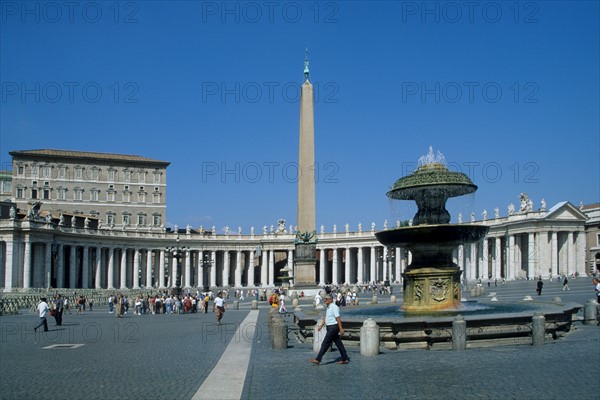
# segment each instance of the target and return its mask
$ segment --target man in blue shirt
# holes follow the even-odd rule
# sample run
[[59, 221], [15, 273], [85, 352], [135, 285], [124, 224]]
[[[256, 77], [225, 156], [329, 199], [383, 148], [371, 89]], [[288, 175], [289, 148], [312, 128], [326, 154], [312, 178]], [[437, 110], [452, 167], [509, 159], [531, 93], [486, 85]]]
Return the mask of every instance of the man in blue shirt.
[[325, 324], [327, 331], [319, 352], [316, 358], [308, 360], [314, 364], [319, 365], [325, 352], [327, 351], [333, 342], [339, 350], [341, 357], [337, 362], [339, 364], [349, 364], [349, 359], [340, 336], [344, 334], [344, 331], [340, 317], [338, 306], [334, 304], [332, 294], [326, 294], [324, 301], [327, 309], [325, 318], [318, 323], [318, 331], [320, 331]]

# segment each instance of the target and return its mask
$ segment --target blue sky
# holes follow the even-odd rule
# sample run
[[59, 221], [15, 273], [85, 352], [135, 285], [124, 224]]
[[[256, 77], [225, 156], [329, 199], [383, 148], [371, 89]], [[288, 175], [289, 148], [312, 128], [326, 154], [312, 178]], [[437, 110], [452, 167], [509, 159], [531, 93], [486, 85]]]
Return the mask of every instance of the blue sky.
[[599, 2], [546, 2], [205, 2], [195, 1], [69, 2], [2, 1], [0, 11], [0, 164], [10, 164], [9, 150], [50, 148], [134, 154], [172, 162], [167, 173], [167, 223], [172, 224], [236, 229], [275, 224], [280, 217], [295, 225], [299, 111], [298, 88], [302, 82], [305, 48], [309, 49], [311, 77], [318, 96], [315, 106], [315, 137], [317, 169], [317, 229], [322, 224], [331, 232], [333, 224], [368, 227], [374, 221], [380, 229], [384, 220], [409, 219], [415, 211], [412, 203], [391, 203], [384, 195], [396, 179], [410, 172], [430, 145], [443, 153], [451, 169], [467, 173], [479, 188], [476, 194], [449, 201], [453, 221], [474, 211], [478, 219], [485, 208], [491, 217], [496, 206], [506, 216], [508, 203], [518, 204], [519, 193], [527, 192], [538, 209], [542, 198], [551, 206], [560, 201], [586, 204], [600, 202]]

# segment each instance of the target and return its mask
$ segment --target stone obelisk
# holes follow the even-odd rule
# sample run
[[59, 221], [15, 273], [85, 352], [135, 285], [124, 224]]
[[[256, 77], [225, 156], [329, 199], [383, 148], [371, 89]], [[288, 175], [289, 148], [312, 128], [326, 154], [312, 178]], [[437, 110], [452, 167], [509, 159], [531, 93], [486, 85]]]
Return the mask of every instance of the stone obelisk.
[[294, 274], [296, 286], [315, 285], [316, 247], [315, 186], [314, 137], [314, 102], [313, 87], [309, 80], [308, 51], [305, 59], [304, 76], [304, 82], [301, 88], [300, 105], [300, 125], [299, 134], [298, 183], [297, 224], [295, 264]]

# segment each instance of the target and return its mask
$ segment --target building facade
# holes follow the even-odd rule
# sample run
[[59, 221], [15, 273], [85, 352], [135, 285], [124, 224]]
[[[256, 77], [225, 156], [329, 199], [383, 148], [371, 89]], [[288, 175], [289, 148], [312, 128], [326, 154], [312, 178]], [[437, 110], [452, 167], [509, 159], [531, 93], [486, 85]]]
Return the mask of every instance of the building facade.
[[[174, 231], [144, 227], [123, 230], [105, 225], [99, 227], [83, 223], [80, 216], [61, 225], [56, 219], [43, 218], [44, 209], [39, 212], [3, 212], [0, 221], [0, 285], [7, 291], [36, 288], [94, 288], [99, 289], [188, 287], [270, 287], [282, 285], [280, 269], [287, 265], [294, 266], [294, 234], [283, 229], [265, 229], [257, 235], [252, 228], [250, 234], [232, 233], [217, 236], [215, 231], [199, 231], [188, 228]], [[590, 272], [586, 254], [585, 216], [580, 209], [567, 202], [562, 202], [547, 210], [515, 212], [508, 216], [472, 222], [490, 227], [488, 235], [477, 243], [461, 246], [455, 251], [454, 260], [463, 271], [462, 280], [473, 282], [482, 279], [547, 279], [563, 275], [587, 276]], [[411, 261], [411, 254], [404, 249], [383, 247], [375, 237], [376, 227], [363, 231], [360, 224], [352, 232], [347, 224], [343, 232], [326, 232], [323, 226], [317, 236], [317, 260], [315, 264], [315, 281], [319, 284], [351, 284], [378, 281], [401, 281], [403, 271]]]
[[54, 216], [64, 215], [85, 215], [98, 219], [98, 224], [116, 228], [159, 227], [165, 223], [166, 203], [166, 168], [171, 163], [133, 155], [125, 155], [105, 153], [44, 149], [8, 152], [12, 157], [12, 199], [20, 210], [28, 209], [34, 202], [42, 202], [44, 210]]
[[581, 210], [585, 213], [588, 218], [585, 225], [586, 233], [586, 263], [590, 272], [595, 273], [598, 277], [600, 274], [600, 203], [582, 206], [581, 205]]

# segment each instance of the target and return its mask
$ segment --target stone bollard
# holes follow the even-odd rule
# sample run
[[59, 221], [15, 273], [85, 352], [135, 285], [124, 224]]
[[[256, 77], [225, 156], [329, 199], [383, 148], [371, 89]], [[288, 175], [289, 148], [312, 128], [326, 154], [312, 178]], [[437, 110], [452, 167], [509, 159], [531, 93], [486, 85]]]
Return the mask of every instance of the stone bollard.
[[379, 354], [380, 336], [380, 328], [372, 318], [368, 318], [368, 319], [364, 321], [363, 325], [360, 329], [360, 351], [361, 355], [366, 356], [375, 356]]
[[287, 334], [287, 325], [279, 318], [274, 318], [272, 325], [271, 331], [272, 337], [272, 349], [287, 349], [288, 345]]
[[252, 300], [251, 306], [251, 310], [258, 310], [258, 301], [256, 300]]
[[297, 306], [298, 308], [299, 302], [299, 301], [297, 297], [292, 299], [292, 307], [296, 308]]
[[532, 318], [532, 344], [535, 346], [540, 346], [544, 344], [545, 335], [546, 331], [545, 324], [545, 318], [543, 312], [537, 310]]
[[373, 295], [372, 297], [372, 301], [371, 304], [376, 304], [378, 303], [378, 299], [377, 295]]
[[586, 302], [584, 310], [584, 319], [583, 323], [587, 325], [592, 325], [597, 323], [598, 304], [595, 300], [591, 299], [590, 299]]
[[390, 300], [391, 303], [394, 304], [397, 302], [397, 299], [395, 295], [391, 295]]
[[239, 302], [238, 300], [234, 300], [233, 303], [233, 309], [235, 310], [239, 310]]
[[293, 299], [298, 299], [299, 297], [298, 293], [296, 292], [298, 291], [292, 291], [290, 295], [290, 297], [293, 301]]
[[471, 297], [475, 297], [477, 292], [476, 289], [477, 288], [472, 287], [474, 288], [470, 288], [469, 291]]
[[318, 327], [321, 321], [322, 320], [320, 320], [319, 319], [313, 328], [313, 351], [314, 353], [318, 353], [321, 347], [321, 345], [326, 335], [326, 329], [324, 326], [319, 332]]
[[456, 315], [453, 321], [452, 326], [452, 349], [456, 351], [461, 351], [466, 349], [466, 341], [467, 337], [466, 330], [466, 322], [464, 318], [460, 315]]
[[360, 303], [359, 298], [358, 296], [357, 296], [355, 301], [355, 305], [359, 305], [359, 301]]

